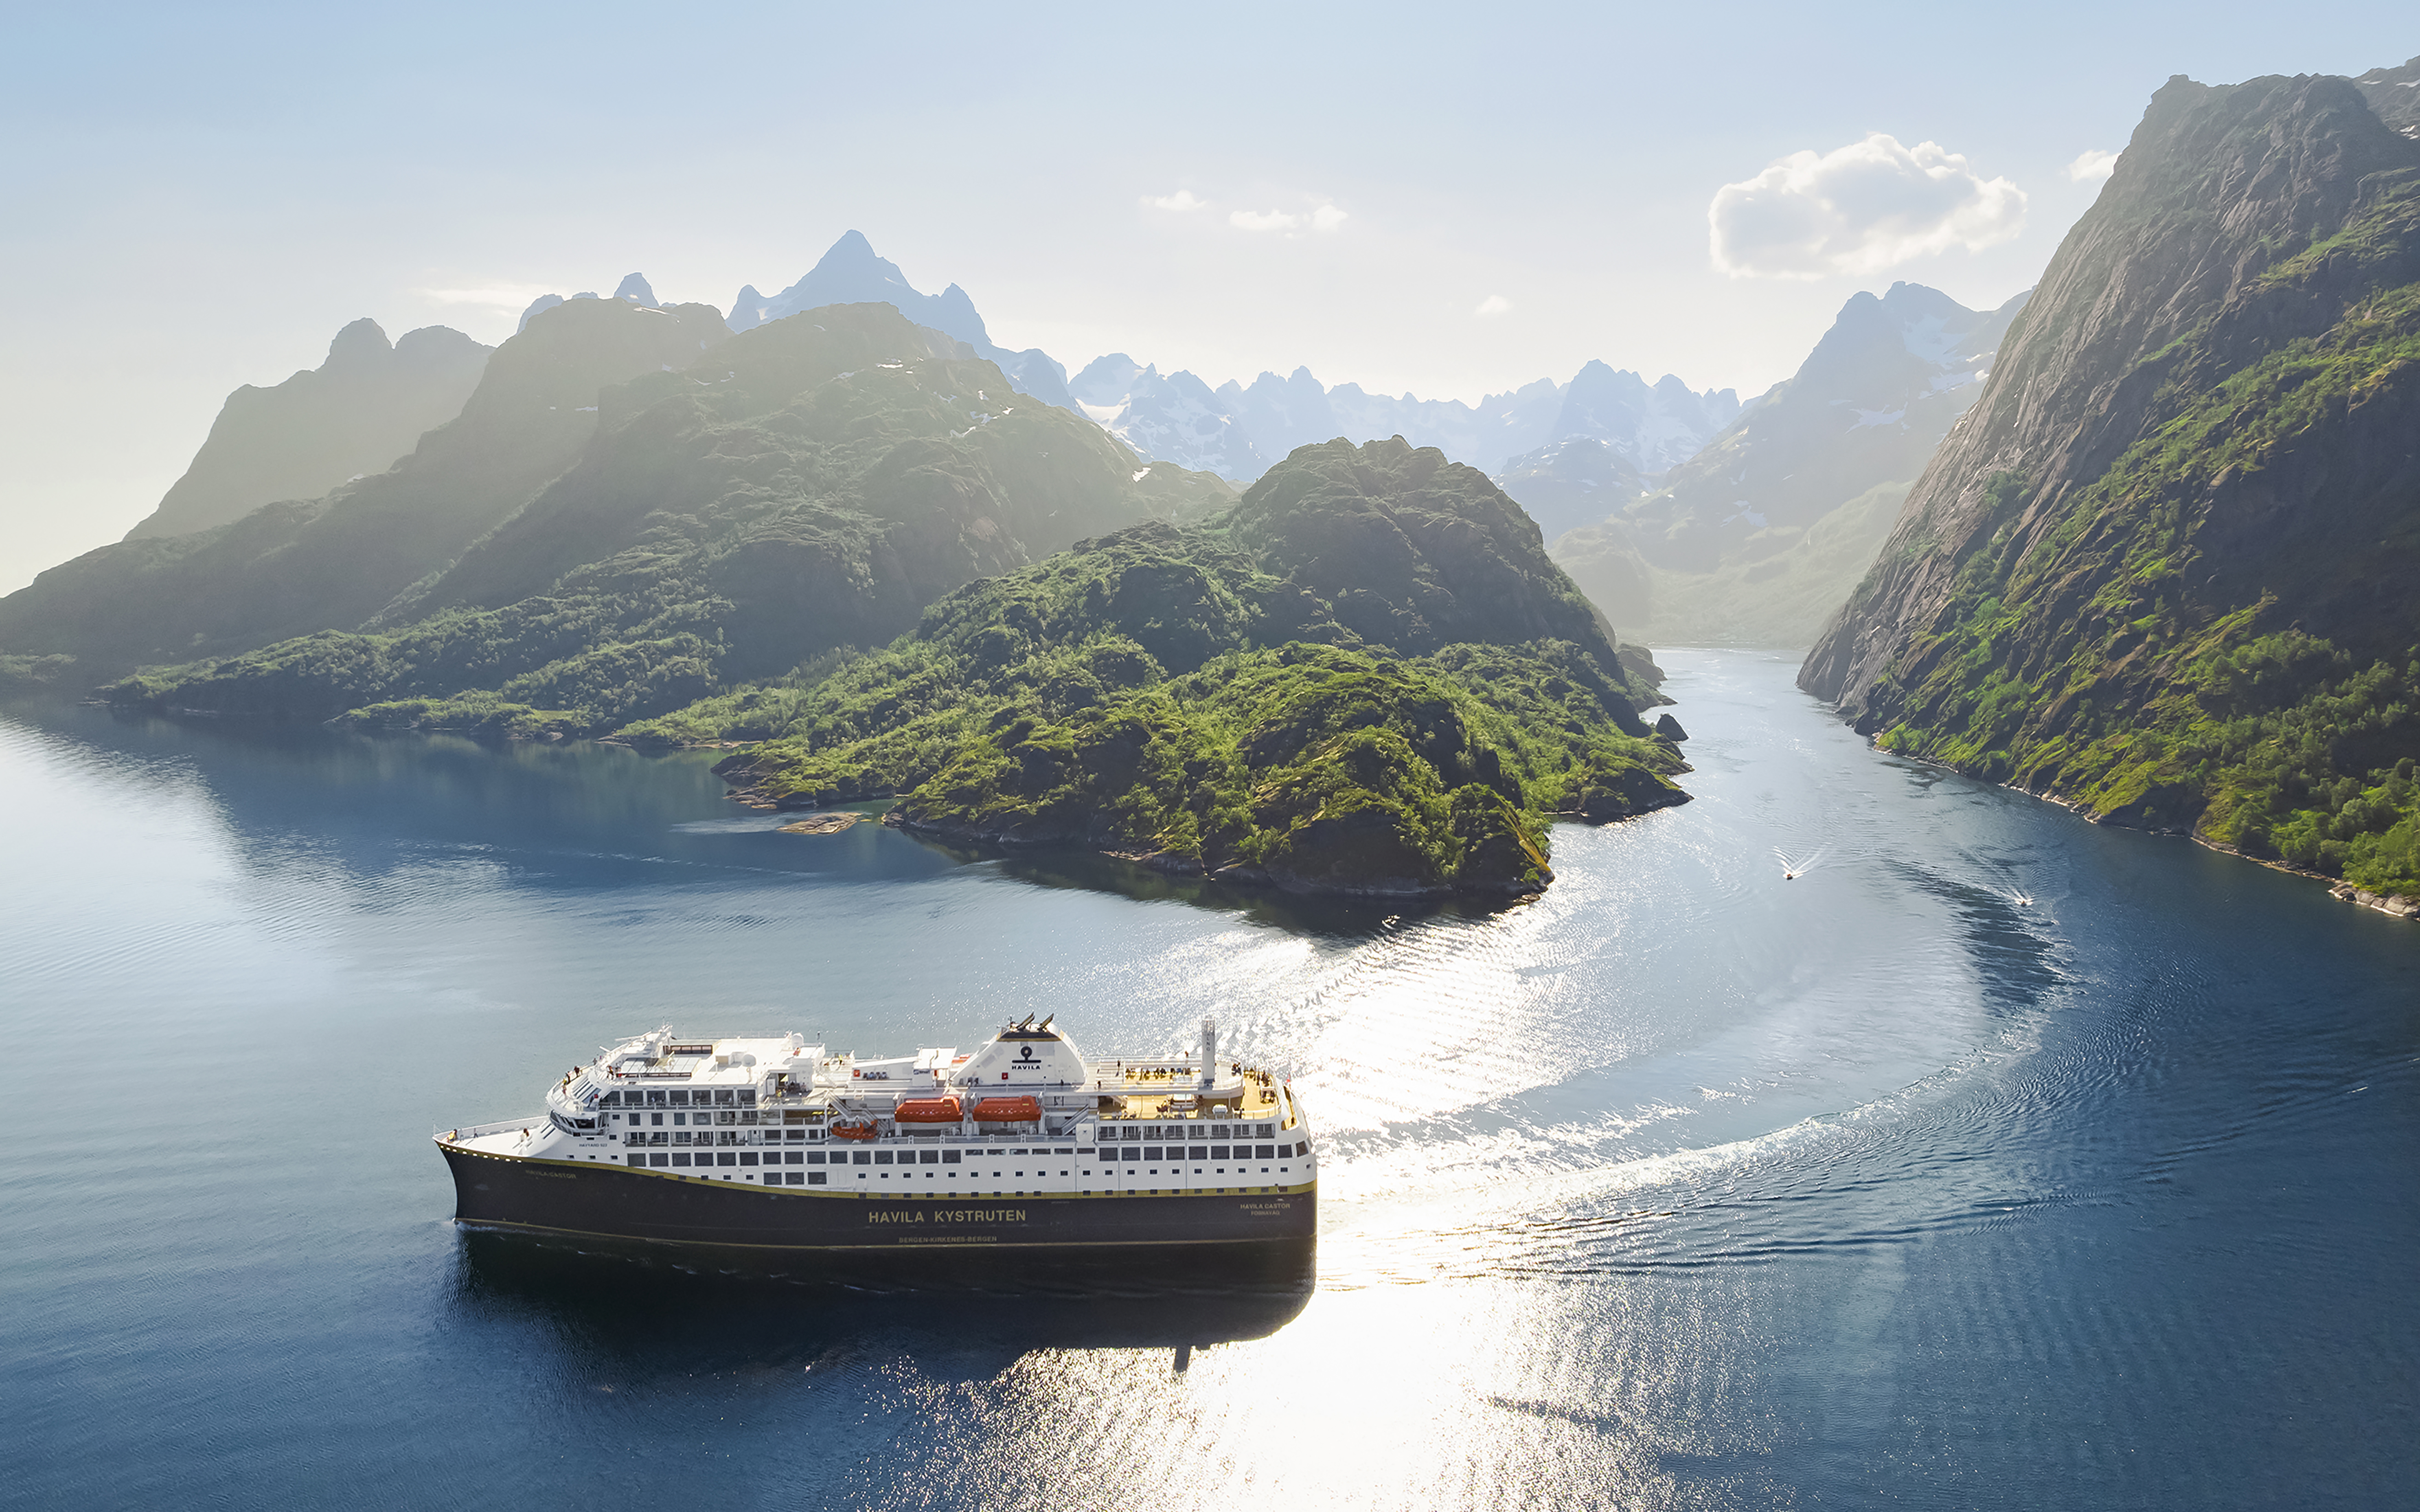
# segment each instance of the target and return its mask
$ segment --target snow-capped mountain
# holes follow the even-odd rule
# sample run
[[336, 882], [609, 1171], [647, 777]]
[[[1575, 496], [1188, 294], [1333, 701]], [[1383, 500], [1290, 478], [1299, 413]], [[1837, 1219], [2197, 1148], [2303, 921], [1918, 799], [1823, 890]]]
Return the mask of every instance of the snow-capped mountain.
[[[1398, 436], [1493, 473], [1551, 443], [1577, 438], [1602, 442], [1619, 465], [1644, 476], [1672, 467], [1740, 411], [1731, 391], [1694, 393], [1669, 374], [1652, 386], [1639, 377], [1592, 361], [1567, 384], [1544, 379], [1471, 403], [1369, 393], [1350, 382], [1328, 389], [1303, 367], [1284, 378], [1264, 371], [1248, 386], [1231, 380], [1216, 389], [1187, 371], [1166, 373], [1120, 352], [1097, 358], [1071, 384], [1064, 367], [1038, 348], [1014, 352], [996, 345], [970, 297], [954, 283], [939, 294], [923, 294], [857, 230], [840, 237], [807, 274], [769, 297], [752, 284], [740, 288], [725, 322], [735, 332], [830, 304], [888, 302], [912, 320], [960, 341], [998, 365], [1019, 392], [1092, 418], [1148, 460], [1163, 460], [1248, 485], [1295, 448], [1343, 437], [1357, 443]], [[633, 272], [616, 289], [616, 298], [652, 305], [656, 297], [644, 277]], [[564, 301], [551, 293], [534, 302], [522, 319]], [[1575, 500], [1573, 523], [1603, 517]]]
[[916, 291], [896, 265], [879, 256], [861, 231], [850, 230], [840, 238], [807, 274], [773, 297], [763, 296], [750, 284], [737, 294], [726, 322], [735, 332], [824, 305], [872, 302], [890, 303], [913, 321], [966, 343], [981, 356], [996, 363], [1017, 389], [1046, 402], [1075, 409], [1067, 392], [1064, 368], [1037, 348], [1016, 353], [995, 344], [970, 297], [954, 282], [936, 296]]
[[2027, 297], [2020, 294], [1994, 311], [1972, 311], [1936, 289], [1901, 282], [1879, 297], [1866, 291], [1852, 297], [1795, 375], [1772, 390], [1732, 427], [1674, 471], [1653, 496], [1627, 511], [1648, 560], [1682, 570], [1707, 571], [1729, 546], [1768, 528], [1805, 529], [1839, 503], [1885, 482], [1912, 482], [1949, 427], [1975, 399], [1997, 345]]
[[1256, 479], [1270, 464], [1236, 419], [1202, 381], [1187, 371], [1162, 377], [1155, 367], [1137, 363], [1123, 352], [1099, 357], [1066, 384], [1078, 411], [1118, 437], [1141, 456], [1246, 482]]
[[[1231, 380], [1213, 391], [1188, 372], [1166, 376], [1121, 353], [1094, 361], [1070, 388], [1086, 410], [1143, 453], [1153, 436], [1181, 437], [1194, 460], [1171, 453], [1166, 459], [1206, 469], [1213, 455], [1230, 459], [1214, 470], [1245, 484], [1295, 448], [1342, 437], [1357, 443], [1396, 436], [1492, 472], [1550, 442], [1575, 437], [1603, 440], [1639, 471], [1659, 471], [1684, 457], [1739, 412], [1739, 402], [1731, 391], [1695, 393], [1670, 375], [1652, 387], [1635, 375], [1590, 362], [1569, 384], [1542, 379], [1514, 391], [1484, 396], [1479, 404], [1369, 393], [1354, 383], [1328, 388], [1300, 366], [1285, 379], [1264, 371], [1248, 387]], [[1603, 517], [1601, 509], [1572, 521]]]
[[1560, 405], [1546, 443], [1503, 462], [1495, 481], [1528, 512], [1550, 540], [1573, 528], [1597, 521], [1645, 494], [1654, 477], [1684, 462], [1743, 411], [1734, 390], [1696, 392], [1672, 374], [1649, 386], [1637, 374], [1591, 361], [1560, 392]]
[[[1933, 288], [1900, 282], [1880, 297], [1865, 291], [1851, 298], [1796, 374], [1742, 410], [1738, 419], [1642, 496], [1620, 501], [1553, 542], [1553, 553], [1619, 628], [1668, 640], [1805, 644], [1865, 572], [1905, 495], [1950, 428], [1977, 398], [2000, 342], [2028, 297], [2022, 293], [1993, 311], [1973, 311]], [[1524, 458], [1524, 467], [1558, 480], [1580, 477], [1581, 468], [1559, 457], [1550, 464]], [[1554, 512], [1508, 474], [1502, 485], [1537, 515]], [[1559, 481], [1555, 511], [1591, 490]], [[1597, 487], [1620, 487], [1624, 480], [1601, 472]]]

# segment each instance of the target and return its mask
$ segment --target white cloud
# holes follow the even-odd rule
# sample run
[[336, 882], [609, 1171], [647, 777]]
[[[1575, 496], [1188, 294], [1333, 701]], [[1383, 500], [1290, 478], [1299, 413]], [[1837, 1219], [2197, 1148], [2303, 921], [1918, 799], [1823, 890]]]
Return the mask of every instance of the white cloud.
[[1512, 308], [1511, 301], [1501, 295], [1490, 294], [1472, 312], [1477, 316], [1490, 316], [1505, 314]]
[[440, 305], [465, 305], [518, 314], [535, 299], [554, 290], [546, 285], [493, 285], [468, 288], [422, 288], [411, 291], [418, 296]]
[[1255, 232], [1277, 232], [1290, 238], [1299, 236], [1305, 229], [1326, 235], [1337, 231], [1348, 217], [1346, 212], [1332, 204], [1322, 204], [1306, 212], [1236, 210], [1229, 215], [1230, 224], [1241, 229]]
[[1174, 193], [1161, 196], [1144, 196], [1140, 202], [1145, 207], [1171, 211], [1185, 212], [1205, 208], [1208, 202], [1193, 194], [1189, 190], [1181, 189]]
[[1750, 180], [1722, 185], [1708, 207], [1712, 265], [1734, 277], [1813, 279], [1835, 273], [1866, 274], [1955, 247], [1974, 252], [2007, 241], [2023, 231], [2026, 195], [2006, 177], [1984, 179], [1970, 169], [1965, 159], [1927, 141], [1909, 148], [1886, 133], [1875, 133], [1825, 155], [1804, 150], [1775, 162]]
[[2086, 149], [2068, 164], [2063, 172], [2071, 181], [2080, 182], [2106, 179], [2111, 176], [2119, 154], [2099, 149]]

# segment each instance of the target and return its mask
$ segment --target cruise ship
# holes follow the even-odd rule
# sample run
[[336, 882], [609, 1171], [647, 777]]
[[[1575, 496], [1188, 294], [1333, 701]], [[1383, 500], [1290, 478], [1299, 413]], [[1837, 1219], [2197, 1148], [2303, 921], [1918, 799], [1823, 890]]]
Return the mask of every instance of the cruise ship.
[[456, 1180], [458, 1222], [470, 1227], [690, 1244], [830, 1252], [977, 1246], [1025, 1249], [1305, 1243], [1315, 1234], [1317, 1157], [1300, 1106], [1283, 1077], [1218, 1057], [1216, 1021], [1204, 1020], [1199, 1050], [1160, 1059], [1086, 1059], [1063, 1032], [1029, 1014], [969, 1055], [947, 1046], [880, 1060], [828, 1053], [798, 1037], [681, 1038], [667, 1027], [631, 1039], [566, 1073], [548, 1091], [541, 1115], [449, 1130], [435, 1137]]

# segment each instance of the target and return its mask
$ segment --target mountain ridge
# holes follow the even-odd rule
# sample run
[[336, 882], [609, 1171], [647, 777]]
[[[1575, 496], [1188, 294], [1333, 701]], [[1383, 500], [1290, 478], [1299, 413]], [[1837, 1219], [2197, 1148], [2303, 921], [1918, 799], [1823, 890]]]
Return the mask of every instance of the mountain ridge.
[[1556, 455], [1532, 492], [1555, 484], [1584, 498], [1634, 497], [1557, 540], [1554, 552], [1620, 626], [1658, 640], [1807, 645], [1865, 572], [1908, 491], [1940, 442], [1980, 393], [1979, 380], [2029, 291], [1989, 310], [1970, 310], [1936, 289], [1900, 281], [1879, 296], [1864, 290], [1851, 297], [1799, 367], [1653, 486], [1568, 448]]
[[241, 386], [229, 393], [199, 450], [153, 511], [129, 531], [124, 540], [188, 534], [231, 522], [255, 509], [279, 501], [315, 499], [356, 477], [384, 471], [410, 450], [423, 433], [456, 416], [477, 385], [492, 349], [445, 326], [418, 327], [391, 343], [376, 321], [365, 317], [348, 324], [334, 337], [320, 367], [298, 371], [273, 387]]
[[2407, 694], [2420, 673], [2420, 144], [2382, 121], [2352, 81], [2314, 75], [2205, 86], [2179, 76], [2158, 91], [2096, 204], [2070, 233], [2011, 333], [1982, 398], [1925, 471], [1875, 565], [1807, 658], [1799, 682], [1884, 745], [2067, 801], [2105, 822], [2191, 831], [2211, 843], [2379, 887], [2420, 892], [2412, 779], [2420, 735]]

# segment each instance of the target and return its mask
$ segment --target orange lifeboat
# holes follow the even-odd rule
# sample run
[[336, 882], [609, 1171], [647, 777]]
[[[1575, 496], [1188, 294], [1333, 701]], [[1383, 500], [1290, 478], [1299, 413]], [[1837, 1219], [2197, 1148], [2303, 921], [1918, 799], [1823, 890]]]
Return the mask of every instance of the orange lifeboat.
[[962, 1120], [962, 1105], [959, 1099], [954, 1096], [904, 1099], [897, 1103], [893, 1119], [899, 1124], [956, 1124]]
[[973, 1106], [973, 1118], [980, 1122], [1039, 1122], [1043, 1114], [1037, 1099], [1029, 1095], [986, 1097], [976, 1101]]
[[830, 1126], [830, 1136], [836, 1139], [869, 1141], [874, 1140], [877, 1134], [876, 1125], [871, 1120], [859, 1120], [845, 1122], [836, 1122]]

